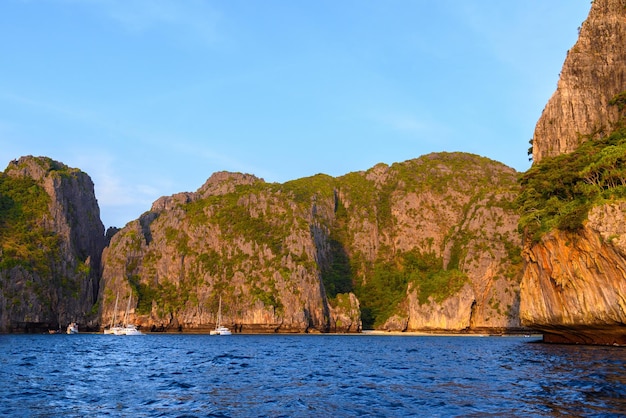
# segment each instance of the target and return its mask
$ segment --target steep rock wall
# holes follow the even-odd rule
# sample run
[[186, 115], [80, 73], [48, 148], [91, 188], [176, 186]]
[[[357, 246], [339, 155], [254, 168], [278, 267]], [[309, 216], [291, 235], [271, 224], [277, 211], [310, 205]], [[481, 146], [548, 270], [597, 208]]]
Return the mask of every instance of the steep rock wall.
[[604, 136], [610, 132], [612, 127], [618, 120], [618, 111], [616, 107], [607, 105], [611, 99], [626, 89], [626, 9], [626, 0], [593, 0], [588, 18], [581, 26], [577, 42], [569, 51], [563, 66], [556, 91], [547, 104], [536, 126], [533, 138], [533, 161], [538, 162], [544, 158], [570, 152], [577, 148], [587, 134], [593, 137]]
[[[363, 174], [363, 178], [372, 185], [369, 193], [372, 197], [368, 204], [359, 203], [365, 187], [340, 183], [340, 196], [350, 214], [347, 228], [351, 237], [347, 250], [352, 258], [372, 263], [382, 260], [397, 260], [410, 253], [430, 254], [441, 261], [440, 270], [458, 270], [467, 277], [467, 285], [451, 292], [441, 289], [421, 305], [415, 300], [420, 288], [420, 281], [429, 279], [416, 277], [414, 284], [409, 283], [404, 299], [398, 304], [393, 315], [379, 328], [391, 331], [441, 330], [446, 331], [470, 330], [517, 329], [521, 327], [519, 319], [519, 283], [521, 279], [521, 237], [517, 231], [518, 217], [511, 204], [517, 193], [516, 174], [514, 170], [492, 161], [468, 154], [452, 153], [437, 153], [391, 166], [379, 165]], [[451, 304], [463, 309], [443, 309]], [[355, 274], [363, 276], [366, 266]], [[442, 309], [446, 311], [445, 315], [434, 314]], [[380, 211], [388, 211], [389, 219]], [[399, 274], [407, 273], [400, 268]]]
[[558, 342], [608, 344], [626, 344], [626, 222], [626, 201], [592, 208], [584, 230], [576, 234], [556, 231], [544, 236], [540, 243], [527, 246], [523, 252], [527, 263], [522, 282], [521, 319], [524, 324], [545, 332], [545, 341]]
[[[528, 236], [522, 253], [526, 263], [521, 286], [520, 313], [522, 324], [543, 331], [545, 341], [576, 343], [611, 344], [626, 344], [624, 304], [626, 277], [624, 214], [626, 207], [620, 201], [598, 205], [592, 208], [582, 229], [574, 233], [556, 230], [543, 235], [538, 243]], [[574, 151], [583, 141], [605, 137], [623, 123], [623, 108], [609, 104], [611, 100], [626, 90], [626, 0], [594, 0], [588, 18], [581, 27], [578, 41], [569, 52], [564, 64], [557, 90], [546, 106], [536, 128], [533, 143], [533, 158], [536, 164], [545, 158]]]
[[[115, 235], [105, 252], [102, 288], [102, 324], [112, 322], [114, 302], [118, 295], [125, 300], [131, 293], [135, 295], [130, 314], [133, 321], [147, 328], [157, 327], [207, 330], [215, 326], [218, 298], [222, 297], [222, 322], [237, 331], [252, 332], [328, 332], [332, 326], [334, 331], [360, 331], [358, 304], [353, 295], [344, 302], [345, 310], [335, 307], [331, 313], [325, 294], [316, 260], [320, 259], [310, 225], [315, 224], [314, 215], [293, 202], [290, 198], [253, 176], [229, 173], [216, 173], [195, 193], [180, 194], [158, 200], [150, 211]], [[316, 203], [316, 207], [333, 205], [331, 201]], [[235, 193], [238, 187], [247, 188], [245, 192]]]
[[[398, 321], [376, 325], [382, 329], [507, 329], [519, 327], [520, 237], [516, 230], [517, 218], [511, 204], [517, 188], [515, 171], [495, 162], [469, 154], [441, 153], [389, 166], [381, 164], [365, 172], [351, 173], [338, 179], [320, 175], [281, 184], [269, 184], [249, 174], [215, 173], [198, 191], [159, 198], [150, 210], [114, 235], [103, 256], [103, 276], [101, 292], [102, 326], [113, 322], [115, 299], [126, 300], [132, 294], [131, 319], [146, 328], [207, 330], [214, 326], [218, 299], [222, 296], [224, 323], [243, 332], [357, 332], [361, 330], [361, 312], [377, 300], [357, 298], [355, 294], [363, 294], [379, 264], [384, 269], [402, 263], [409, 253], [436, 259], [435, 270], [460, 270], [467, 285], [452, 289], [440, 289], [427, 306], [452, 305], [462, 295], [464, 309], [448, 309], [448, 318], [425, 313], [429, 308], [416, 306], [422, 277], [412, 276], [400, 289], [400, 300], [390, 307]], [[401, 268], [393, 274], [407, 278], [409, 273]]]
[[[4, 181], [8, 188], [3, 197], [5, 221], [0, 236], [2, 244], [0, 278], [2, 285], [0, 289], [0, 329], [4, 331], [38, 330], [63, 326], [77, 320], [84, 328], [98, 324], [98, 319], [92, 309], [97, 300], [101, 262], [101, 254], [105, 244], [104, 227], [101, 221], [93, 184], [89, 176], [79, 170], [70, 168], [48, 158], [27, 156], [10, 163], [4, 173]], [[36, 206], [38, 201], [30, 201], [38, 192], [42, 188], [46, 196], [46, 207], [28, 208], [29, 204]], [[31, 197], [18, 194], [25, 182], [33, 182], [28, 191]]]

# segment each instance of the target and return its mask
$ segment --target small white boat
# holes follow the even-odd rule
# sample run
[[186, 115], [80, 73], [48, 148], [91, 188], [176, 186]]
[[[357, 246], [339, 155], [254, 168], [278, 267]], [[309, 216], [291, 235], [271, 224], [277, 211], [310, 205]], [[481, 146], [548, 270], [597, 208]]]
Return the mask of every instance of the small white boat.
[[115, 306], [113, 319], [110, 327], [104, 330], [104, 334], [113, 335], [144, 335], [137, 328], [134, 324], [128, 324], [128, 319], [132, 295], [129, 295], [128, 303], [126, 311], [124, 318], [124, 326], [114, 325], [116, 319], [117, 313], [118, 297], [116, 297], [116, 301]]
[[116, 335], [142, 335], [142, 332], [137, 329], [135, 325], [130, 324], [123, 327], [114, 327], [113, 330], [113, 334]]
[[69, 334], [78, 334], [78, 325], [74, 322], [73, 322], [69, 324], [66, 330], [66, 333]]
[[113, 326], [103, 330], [103, 333], [109, 335], [114, 335], [122, 328], [117, 326]]
[[222, 326], [218, 326], [215, 330], [211, 330], [210, 333], [210, 335], [232, 335], [232, 332], [226, 327]]
[[219, 336], [228, 335], [232, 335], [231, 331], [228, 328], [221, 325], [221, 295], [219, 301], [218, 315], [215, 329], [210, 331], [210, 335], [221, 335]]
[[138, 330], [134, 324], [129, 324], [128, 321], [131, 302], [132, 294], [129, 297], [127, 306], [124, 321], [124, 326], [117, 330], [116, 329], [115, 335], [142, 335], [142, 333]]

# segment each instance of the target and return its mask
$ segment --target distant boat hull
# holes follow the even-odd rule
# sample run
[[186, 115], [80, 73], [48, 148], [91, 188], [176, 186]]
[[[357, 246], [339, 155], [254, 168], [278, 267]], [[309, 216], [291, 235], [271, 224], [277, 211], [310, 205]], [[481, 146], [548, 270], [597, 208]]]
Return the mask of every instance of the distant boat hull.
[[216, 330], [211, 330], [210, 333], [210, 335], [232, 335], [232, 333], [228, 328], [221, 326], [220, 326], [215, 329]]
[[68, 325], [66, 332], [68, 334], [78, 334], [78, 327], [76, 323], [72, 323]]
[[[103, 333], [109, 335], [143, 335], [141, 331], [138, 330], [136, 326], [132, 324], [128, 324], [128, 319], [130, 307], [131, 299], [131, 294], [128, 300], [128, 306], [127, 306], [124, 320], [125, 326], [115, 326], [112, 324], [108, 329], [104, 329]], [[113, 321], [115, 321], [117, 314], [118, 295], [116, 299], [115, 307], [114, 312]]]
[[143, 335], [141, 331], [140, 331], [133, 325], [128, 325], [124, 327], [114, 327], [113, 332], [114, 335]]

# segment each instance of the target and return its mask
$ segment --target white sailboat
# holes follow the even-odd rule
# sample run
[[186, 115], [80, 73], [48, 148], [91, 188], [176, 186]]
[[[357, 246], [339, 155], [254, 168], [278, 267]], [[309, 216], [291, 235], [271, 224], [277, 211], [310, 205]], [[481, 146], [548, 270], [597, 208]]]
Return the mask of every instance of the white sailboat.
[[132, 294], [129, 297], [127, 306], [124, 318], [124, 325], [122, 326], [116, 324], [117, 318], [117, 309], [118, 305], [119, 293], [117, 294], [115, 306], [114, 313], [111, 324], [109, 328], [104, 330], [104, 334], [117, 335], [142, 335], [141, 331], [138, 330], [134, 324], [128, 324], [128, 320]]
[[210, 335], [230, 335], [232, 334], [230, 330], [228, 328], [221, 325], [221, 295], [219, 301], [218, 314], [216, 323], [216, 327], [215, 329], [210, 331]]
[[134, 324], [129, 324], [128, 321], [131, 302], [132, 292], [129, 296], [127, 307], [124, 319], [124, 326], [119, 328], [115, 330], [114, 335], [142, 335], [141, 331], [138, 330]]

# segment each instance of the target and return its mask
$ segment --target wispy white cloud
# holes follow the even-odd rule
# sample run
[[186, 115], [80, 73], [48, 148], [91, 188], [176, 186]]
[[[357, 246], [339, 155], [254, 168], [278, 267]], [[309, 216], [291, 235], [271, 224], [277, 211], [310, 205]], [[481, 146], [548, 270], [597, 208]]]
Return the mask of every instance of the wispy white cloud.
[[[154, 132], [150, 134], [142, 133], [151, 137], [151, 143], [155, 146], [166, 151], [169, 155], [179, 161], [186, 161], [191, 171], [196, 170], [198, 174], [198, 186], [205, 181], [212, 172], [224, 170], [234, 172], [253, 174], [268, 181], [277, 181], [278, 175], [267, 167], [259, 166], [239, 156], [235, 150], [227, 145], [233, 140], [227, 140], [199, 138], [193, 136], [183, 137]], [[202, 174], [203, 169], [208, 170]], [[214, 146], [210, 144], [222, 144]], [[186, 166], [183, 162], [180, 166]]]
[[2, 171], [10, 161], [19, 157], [20, 148], [18, 145], [17, 135], [14, 130], [11, 123], [0, 119], [0, 171]]
[[[579, 12], [578, 7], [574, 7], [570, 10], [563, 10], [561, 6], [556, 3], [546, 2], [528, 2], [510, 3], [501, 2], [487, 8], [468, 2], [450, 10], [457, 15], [459, 22], [466, 26], [468, 30], [478, 36], [481, 42], [477, 44], [485, 48], [497, 59], [511, 68], [517, 70], [526, 71], [530, 74], [537, 73], [537, 61], [554, 60], [559, 61], [564, 57], [565, 51], [561, 51], [563, 55], [555, 56], [554, 51], [566, 37], [572, 40], [572, 44], [576, 40], [577, 32], [570, 24], [571, 15], [575, 15]], [[557, 30], [555, 35], [554, 27], [563, 27], [562, 31]], [[539, 19], [538, 15], [550, 17]]]
[[7, 137], [13, 130], [12, 123], [8, 121], [1, 119], [0, 120], [0, 138], [5, 137]]
[[[115, 141], [109, 141], [107, 148], [118, 147], [117, 153], [128, 144], [140, 144], [158, 154], [166, 153], [171, 159], [181, 161], [200, 160], [206, 166], [214, 167], [218, 170], [225, 170], [252, 173], [259, 173], [258, 167], [254, 167], [227, 153], [222, 152], [208, 144], [206, 138], [197, 138], [186, 133], [172, 134], [152, 126], [144, 126], [140, 123], [119, 120], [106, 112], [93, 110], [83, 105], [79, 106], [74, 104], [68, 105], [54, 99], [44, 99], [8, 93], [0, 94], [0, 99], [16, 106], [20, 106], [67, 121], [73, 124], [79, 123], [85, 125], [88, 131], [97, 132], [100, 138], [115, 138]], [[99, 199], [104, 203], [116, 205], [137, 203], [136, 198], [140, 196], [158, 197], [155, 186], [150, 192], [150, 187], [137, 185], [138, 190], [130, 190], [126, 187], [122, 187], [122, 179], [112, 174], [121, 172], [113, 167], [120, 163], [115, 161], [113, 156], [102, 150], [87, 153], [92, 157], [75, 157], [84, 161], [86, 167], [92, 167], [94, 177], [98, 178]], [[213, 140], [212, 143], [223, 143], [228, 141]], [[92, 172], [81, 166], [79, 167], [91, 175]], [[0, 134], [4, 129], [0, 119]], [[146, 199], [142, 199], [140, 203], [146, 203]]]
[[430, 127], [423, 121], [413, 116], [405, 114], [388, 114], [383, 117], [382, 121], [389, 127], [395, 130], [416, 135], [421, 135], [428, 131]]

